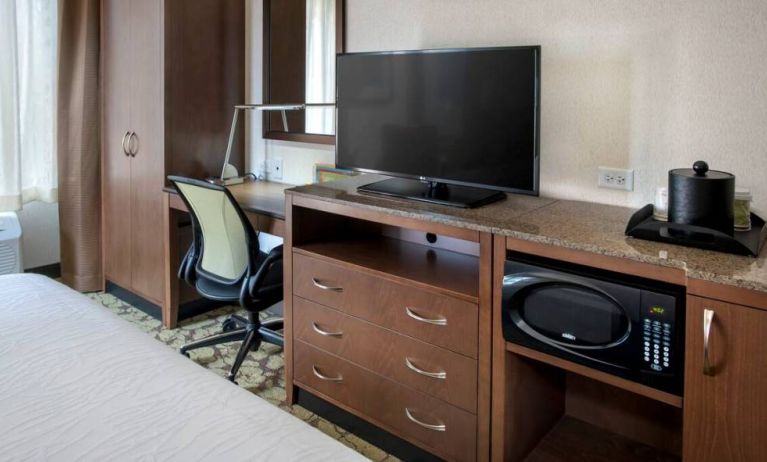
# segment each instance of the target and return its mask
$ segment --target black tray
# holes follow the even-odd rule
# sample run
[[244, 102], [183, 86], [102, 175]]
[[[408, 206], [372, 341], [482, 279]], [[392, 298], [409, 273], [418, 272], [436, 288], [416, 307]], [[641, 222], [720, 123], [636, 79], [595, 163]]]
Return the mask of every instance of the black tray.
[[752, 227], [750, 231], [735, 231], [732, 236], [713, 229], [697, 226], [660, 221], [653, 218], [653, 205], [649, 204], [636, 212], [630, 219], [624, 234], [637, 238], [711, 250], [742, 255], [758, 256], [767, 236], [767, 227], [765, 227], [765, 220], [751, 212], [751, 219]]

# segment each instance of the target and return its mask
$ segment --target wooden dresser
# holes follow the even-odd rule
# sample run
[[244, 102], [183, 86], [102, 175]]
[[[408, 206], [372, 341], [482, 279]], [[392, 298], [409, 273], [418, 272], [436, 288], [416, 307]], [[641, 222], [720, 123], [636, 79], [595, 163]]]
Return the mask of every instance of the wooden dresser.
[[[296, 197], [287, 222], [291, 269], [287, 270], [290, 302], [285, 304], [288, 323], [288, 383], [310, 392], [446, 460], [472, 461], [487, 453], [487, 443], [478, 442], [478, 435], [485, 434], [489, 419], [488, 409], [489, 381], [480, 381], [480, 375], [489, 371], [489, 349], [481, 350], [481, 339], [489, 339], [489, 280], [480, 275], [481, 252], [471, 255], [388, 237], [404, 223], [382, 216], [376, 222], [358, 219], [354, 209], [341, 209], [328, 213], [299, 206], [304, 201]], [[469, 237], [474, 249], [482, 249], [481, 240], [490, 243], [489, 235], [442, 227], [441, 234]]]
[[[757, 259], [626, 238], [622, 231], [633, 210], [588, 203], [509, 195], [505, 201], [467, 210], [357, 194], [356, 186], [379, 178], [371, 176], [318, 185], [309, 185], [287, 190], [285, 247], [286, 383], [290, 403], [300, 388], [446, 460], [543, 461], [597, 460], [713, 462], [761, 460], [767, 451], [767, 342], [767, 250]], [[683, 394], [673, 394], [505, 340], [501, 329], [502, 289], [506, 259], [515, 254], [528, 254], [582, 267], [673, 285], [686, 294]], [[427, 233], [435, 235], [452, 250], [431, 248], [426, 242]]]

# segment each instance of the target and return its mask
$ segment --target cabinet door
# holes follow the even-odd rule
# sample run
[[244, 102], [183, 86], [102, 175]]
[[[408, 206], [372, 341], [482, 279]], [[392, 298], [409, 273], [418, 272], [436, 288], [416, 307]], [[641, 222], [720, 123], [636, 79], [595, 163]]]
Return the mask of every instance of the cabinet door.
[[[767, 449], [767, 311], [740, 306], [698, 297], [690, 296], [688, 300], [686, 327], [685, 385], [684, 408], [684, 460], [689, 461], [741, 461], [764, 460]], [[704, 317], [707, 313], [712, 315], [710, 327], [707, 337], [709, 371], [704, 373], [705, 349]]]
[[124, 0], [102, 0], [102, 82], [103, 90], [102, 115], [103, 209], [103, 243], [105, 275], [107, 279], [127, 288], [131, 286], [131, 262], [130, 239], [131, 219], [130, 182], [131, 160], [122, 147], [124, 141], [127, 145], [126, 133], [132, 129], [130, 121], [131, 103], [131, 48], [132, 36], [129, 18], [131, 14], [131, 2]]
[[133, 81], [133, 95], [132, 126], [136, 133], [133, 146], [136, 153], [131, 162], [131, 232], [132, 290], [155, 303], [161, 303], [163, 290], [162, 205], [162, 189], [164, 185], [165, 158], [164, 147], [164, 83], [163, 38], [164, 2], [156, 0], [131, 0], [132, 8], [130, 19], [133, 31], [133, 51], [131, 61], [131, 74]]

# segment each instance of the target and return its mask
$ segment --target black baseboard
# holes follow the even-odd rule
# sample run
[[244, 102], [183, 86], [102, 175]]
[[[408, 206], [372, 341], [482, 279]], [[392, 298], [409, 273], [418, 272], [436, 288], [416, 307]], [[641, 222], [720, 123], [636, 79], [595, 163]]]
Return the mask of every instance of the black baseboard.
[[[106, 281], [105, 292], [109, 293], [156, 319], [161, 320], [162, 316], [161, 307], [130, 291], [110, 281]], [[229, 304], [205, 299], [199, 299], [179, 305], [179, 320], [187, 319], [213, 310]]]
[[348, 412], [302, 389], [297, 389], [297, 404], [335, 424], [403, 461], [424, 462], [434, 462], [443, 460], [404, 440], [387, 432]]
[[31, 273], [40, 274], [51, 278], [56, 279], [61, 277], [61, 267], [60, 263], [53, 263], [55, 264], [46, 265], [25, 270], [25, 273]]

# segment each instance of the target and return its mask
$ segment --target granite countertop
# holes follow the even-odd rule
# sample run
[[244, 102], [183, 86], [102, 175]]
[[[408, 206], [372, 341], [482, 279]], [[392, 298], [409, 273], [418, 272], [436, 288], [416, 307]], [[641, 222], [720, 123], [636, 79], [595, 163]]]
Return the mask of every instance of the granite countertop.
[[466, 209], [356, 193], [357, 186], [387, 178], [379, 175], [361, 175], [338, 181], [300, 186], [285, 191], [290, 194], [310, 197], [331, 202], [355, 206], [392, 215], [428, 221], [562, 247], [669, 267], [685, 269], [688, 277], [767, 293], [767, 251], [763, 250], [758, 258], [735, 255], [631, 238], [624, 235], [625, 226], [635, 209], [576, 201], [508, 194], [505, 200], [475, 209]]

